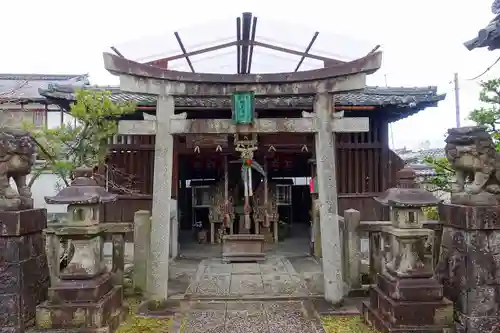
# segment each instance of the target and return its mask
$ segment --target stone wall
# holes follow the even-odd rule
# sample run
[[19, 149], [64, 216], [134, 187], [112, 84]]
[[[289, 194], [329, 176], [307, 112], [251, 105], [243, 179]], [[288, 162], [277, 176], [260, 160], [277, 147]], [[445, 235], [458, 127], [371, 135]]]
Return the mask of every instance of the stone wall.
[[443, 284], [445, 296], [454, 302], [457, 333], [474, 332], [500, 332], [500, 206], [467, 206], [445, 203], [440, 206], [439, 213], [441, 220], [444, 224], [440, 260], [436, 272], [437, 276]]

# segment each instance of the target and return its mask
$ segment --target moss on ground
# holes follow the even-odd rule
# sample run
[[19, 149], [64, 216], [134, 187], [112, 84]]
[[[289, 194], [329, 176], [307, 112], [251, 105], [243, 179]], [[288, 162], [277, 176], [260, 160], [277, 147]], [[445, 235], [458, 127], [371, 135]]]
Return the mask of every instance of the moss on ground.
[[137, 309], [142, 300], [141, 296], [133, 293], [126, 289], [125, 294], [126, 300], [129, 306], [129, 315], [124, 323], [122, 323], [115, 333], [168, 333], [171, 327], [172, 319], [170, 318], [164, 318], [144, 317], [136, 315]]
[[377, 331], [369, 327], [364, 323], [362, 318], [358, 316], [326, 316], [322, 318], [322, 322], [326, 332], [329, 333], [378, 333]]

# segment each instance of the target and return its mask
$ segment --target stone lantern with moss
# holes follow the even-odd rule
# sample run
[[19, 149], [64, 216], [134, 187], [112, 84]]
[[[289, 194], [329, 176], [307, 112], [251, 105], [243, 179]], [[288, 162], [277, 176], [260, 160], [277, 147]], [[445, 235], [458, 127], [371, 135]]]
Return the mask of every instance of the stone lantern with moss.
[[[80, 168], [75, 171], [75, 177], [71, 185], [63, 189], [55, 196], [44, 198], [48, 204], [67, 204], [67, 215], [63, 221], [46, 229], [49, 266], [51, 278], [51, 286], [48, 293], [48, 301], [39, 305], [36, 312], [36, 332], [51, 332], [55, 329], [69, 331], [86, 329], [90, 332], [105, 330], [109, 333], [113, 331], [126, 313], [123, 301], [123, 295], [122, 286], [114, 284], [112, 273], [107, 270], [103, 257], [104, 235], [104, 227], [99, 224], [100, 204], [115, 201], [117, 196], [108, 192], [92, 178], [92, 169], [86, 168]], [[74, 248], [74, 254], [65, 265], [59, 265], [59, 250], [61, 242], [69, 242]]]
[[397, 173], [397, 179], [398, 183], [397, 187], [388, 189], [380, 196], [375, 198], [376, 201], [390, 209], [390, 220], [392, 225], [384, 228], [384, 233], [392, 236], [393, 242], [390, 253], [391, 260], [387, 262], [385, 268], [400, 277], [423, 275], [427, 277], [432, 276], [432, 267], [424, 264], [423, 259], [424, 257], [422, 245], [429, 235], [432, 234], [432, 230], [423, 228], [423, 222], [426, 217], [422, 208], [436, 206], [441, 202], [430, 192], [420, 187], [416, 182], [416, 174], [413, 169], [406, 167]]
[[416, 182], [416, 175], [413, 169], [406, 167], [397, 173], [397, 187], [389, 189], [374, 200], [390, 209], [390, 219], [391, 225], [383, 228], [382, 233], [385, 242], [384, 247], [388, 254], [383, 258], [379, 258], [383, 265], [378, 273], [377, 283], [370, 291], [370, 302], [364, 304], [363, 311], [366, 320], [382, 332], [388, 332], [400, 329], [416, 329], [420, 332], [436, 332], [448, 327], [448, 323], [442, 321], [443, 316], [437, 314], [443, 311], [451, 311], [451, 303], [443, 298], [443, 286], [433, 276], [433, 269], [432, 264], [426, 263], [424, 251], [424, 241], [432, 234], [432, 230], [423, 228], [424, 215], [423, 208], [437, 206], [440, 201], [433, 194], [422, 188]]

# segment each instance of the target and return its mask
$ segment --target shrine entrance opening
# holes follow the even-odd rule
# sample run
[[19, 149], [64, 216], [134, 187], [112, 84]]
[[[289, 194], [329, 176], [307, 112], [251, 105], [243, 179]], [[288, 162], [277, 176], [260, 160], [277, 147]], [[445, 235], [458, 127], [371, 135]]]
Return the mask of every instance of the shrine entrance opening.
[[[214, 254], [207, 250], [209, 244], [220, 244], [223, 234], [263, 234], [267, 244], [277, 244], [281, 245], [293, 242], [296, 249], [302, 254], [309, 252], [311, 198], [309, 185], [313, 167], [310, 163], [312, 156], [314, 137], [310, 135], [285, 133], [281, 135], [268, 134], [250, 137], [221, 135], [216, 137], [207, 135], [202, 137], [186, 136], [179, 141], [187, 147], [179, 157], [180, 183], [178, 201], [179, 211], [184, 212], [180, 217], [180, 252], [188, 257], [190, 253], [200, 254], [199, 249], [203, 246], [202, 252], [207, 256], [215, 255], [220, 257], [220, 246], [214, 246]], [[245, 159], [244, 155], [250, 150], [253, 158]], [[268, 248], [276, 249], [274, 245]]]

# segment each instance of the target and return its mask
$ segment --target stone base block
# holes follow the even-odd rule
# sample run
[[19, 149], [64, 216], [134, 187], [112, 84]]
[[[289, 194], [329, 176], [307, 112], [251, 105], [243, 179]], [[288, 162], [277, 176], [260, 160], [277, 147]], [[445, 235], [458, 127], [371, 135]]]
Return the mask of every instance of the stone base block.
[[57, 304], [46, 302], [38, 306], [36, 312], [36, 325], [33, 333], [71, 332], [78, 333], [99, 333], [103, 332], [110, 333], [114, 331], [125, 317], [128, 309], [123, 304], [123, 291], [121, 286], [116, 286], [97, 302], [65, 302]]
[[384, 294], [395, 300], [404, 301], [440, 301], [443, 297], [443, 287], [437, 280], [430, 278], [421, 278], [399, 279], [387, 273], [378, 274], [377, 281], [377, 285]]
[[373, 287], [370, 291], [370, 305], [379, 313], [381, 317], [395, 327], [408, 326], [418, 326], [427, 325], [431, 326], [444, 324], [441, 319], [442, 315], [438, 315], [447, 309], [449, 312], [449, 317], [452, 318], [452, 303], [443, 300], [435, 301], [403, 301], [395, 300], [385, 294], [377, 287]]
[[113, 288], [112, 274], [108, 272], [91, 280], [62, 280], [55, 286], [48, 289], [48, 299], [51, 304], [57, 304], [65, 302], [97, 302], [110, 292]]
[[0, 211], [0, 237], [19, 236], [41, 232], [47, 225], [47, 214], [46, 209], [25, 209], [27, 210], [15, 211]]
[[421, 325], [417, 326], [403, 326], [399, 327], [395, 326], [387, 320], [383, 318], [376, 308], [367, 302], [362, 302], [362, 310], [365, 323], [375, 328], [378, 332], [385, 333], [449, 333], [450, 331], [449, 327], [430, 325], [425, 326]]
[[236, 235], [225, 235], [223, 238], [223, 249], [222, 258], [224, 262], [248, 262], [263, 261], [265, 260], [264, 247], [264, 241], [265, 239], [263, 235], [247, 234], [240, 234]]
[[477, 206], [454, 204], [446, 202], [439, 205], [439, 214], [440, 220], [445, 227], [452, 227], [464, 230], [500, 230], [500, 206]]

